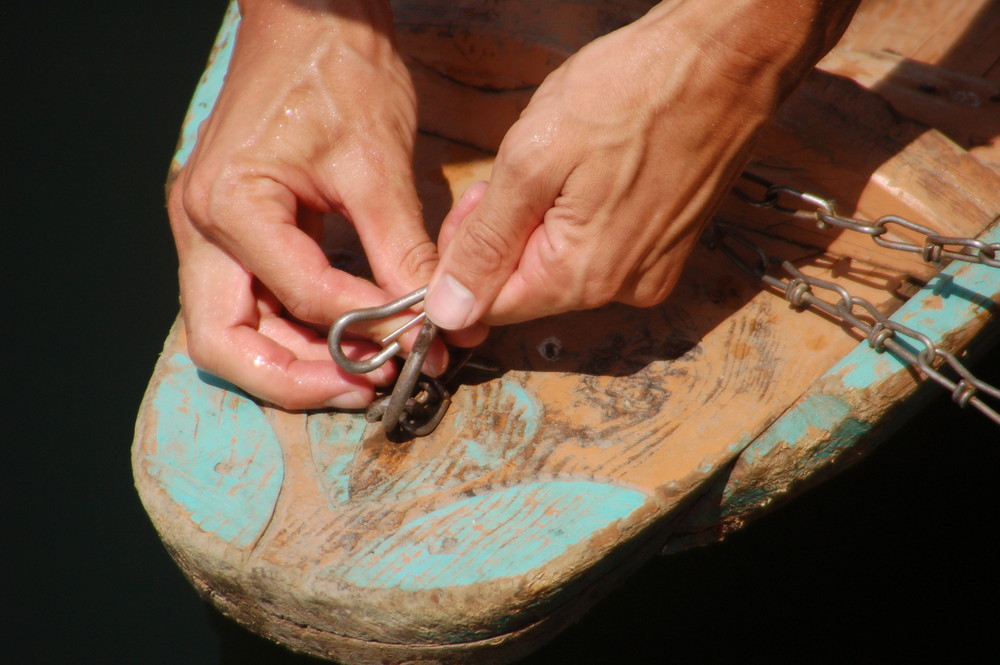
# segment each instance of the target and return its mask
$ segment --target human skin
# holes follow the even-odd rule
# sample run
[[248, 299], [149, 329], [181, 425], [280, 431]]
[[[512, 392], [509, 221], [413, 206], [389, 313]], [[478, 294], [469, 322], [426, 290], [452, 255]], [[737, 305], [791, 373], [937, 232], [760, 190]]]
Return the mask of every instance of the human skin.
[[[225, 85], [190, 158], [172, 187], [168, 206], [179, 257], [182, 306], [190, 352], [196, 364], [263, 399], [290, 409], [363, 406], [393, 375], [390, 366], [362, 376], [347, 374], [331, 361], [321, 331], [346, 310], [382, 304], [431, 281], [425, 311], [462, 346], [482, 340], [486, 327], [617, 301], [643, 306], [657, 304], [669, 294], [702, 228], [746, 160], [754, 135], [811, 67], [835, 42], [857, 4], [855, 0], [674, 0], [657, 5], [644, 18], [589, 44], [545, 80], [501, 144], [490, 184], [473, 186], [446, 217], [436, 248], [424, 229], [411, 166], [416, 120], [414, 88], [393, 44], [391, 11], [382, 0], [242, 0], [241, 23]], [[341, 212], [358, 230], [377, 284], [334, 270], [318, 246], [323, 213]], [[397, 326], [399, 320], [374, 324], [358, 333], [376, 340]], [[443, 345], [437, 344], [425, 369], [436, 374], [447, 363]], [[376, 347], [362, 340], [352, 342], [351, 353], [360, 356]], [[416, 331], [401, 340], [407, 349]]]
[[816, 62], [837, 42], [858, 4], [855, 0], [675, 0], [658, 4], [643, 18], [587, 45], [546, 78], [500, 146], [489, 186], [470, 191], [472, 213], [447, 219], [438, 242], [443, 257], [431, 281], [425, 306], [428, 316], [443, 329], [461, 329], [478, 321], [503, 325], [615, 301], [649, 307], [664, 300], [676, 284], [685, 261], [701, 231], [746, 162], [755, 134]]
[[[437, 258], [436, 248], [424, 229], [411, 166], [416, 120], [414, 88], [392, 42], [392, 16], [386, 3], [336, 0], [282, 2], [246, 0], [240, 3], [242, 17], [226, 81], [211, 115], [201, 127], [196, 148], [172, 187], [167, 206], [178, 251], [182, 306], [189, 351], [195, 364], [238, 385], [254, 395], [287, 408], [362, 407], [372, 399], [375, 386], [392, 380], [392, 365], [362, 376], [345, 373], [332, 360], [320, 331], [347, 310], [382, 304], [426, 284]], [[318, 245], [324, 213], [341, 213], [357, 228], [378, 285], [332, 268]], [[398, 322], [380, 322], [361, 332], [374, 339], [386, 335]], [[432, 370], [446, 364], [444, 348], [439, 343], [429, 360]], [[356, 357], [376, 348], [357, 340], [344, 346]]]

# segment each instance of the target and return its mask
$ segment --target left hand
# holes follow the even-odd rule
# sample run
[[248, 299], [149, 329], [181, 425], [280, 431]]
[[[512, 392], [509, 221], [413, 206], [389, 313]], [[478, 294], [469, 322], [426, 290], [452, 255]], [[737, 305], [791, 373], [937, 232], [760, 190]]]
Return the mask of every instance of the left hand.
[[[334, 364], [321, 331], [347, 310], [381, 305], [426, 283], [436, 262], [436, 248], [425, 232], [411, 167], [417, 104], [410, 77], [394, 46], [389, 3], [369, 0], [317, 0], [283, 3], [266, 0], [242, 0], [241, 20], [226, 81], [209, 118], [202, 124], [196, 148], [172, 186], [168, 208], [179, 259], [179, 273], [188, 351], [198, 367], [236, 384], [254, 396], [289, 409], [362, 407], [373, 399], [375, 386], [392, 380], [391, 363], [365, 375], [351, 375]], [[340, 212], [355, 225], [379, 285], [332, 268], [319, 244], [324, 213]], [[376, 341], [406, 320], [406, 315], [360, 325], [351, 331]], [[444, 345], [436, 342], [425, 366], [428, 372], [441, 372], [447, 359]], [[363, 338], [345, 342], [346, 351], [358, 358], [378, 347]], [[407, 350], [416, 334], [413, 330], [401, 342]]]

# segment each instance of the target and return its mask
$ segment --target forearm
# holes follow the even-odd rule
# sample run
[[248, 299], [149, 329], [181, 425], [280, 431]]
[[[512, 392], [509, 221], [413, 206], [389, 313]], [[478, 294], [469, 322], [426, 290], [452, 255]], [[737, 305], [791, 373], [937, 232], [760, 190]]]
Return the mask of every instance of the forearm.
[[851, 20], [860, 0], [666, 0], [655, 7], [639, 22], [654, 35], [651, 40], [683, 39], [698, 51], [706, 65], [715, 69], [719, 75], [744, 87], [762, 103], [773, 108], [780, 104], [819, 60], [835, 45]]
[[325, 31], [329, 36], [337, 35], [354, 43], [370, 41], [373, 35], [377, 37], [376, 42], [392, 44], [393, 16], [388, 0], [239, 0], [241, 19], [241, 37], [266, 40], [276, 45], [305, 39], [313, 31]]
[[381, 22], [387, 18], [391, 19], [392, 14], [389, 0], [238, 0], [241, 16], [256, 15], [265, 16], [280, 21], [293, 18], [301, 22], [325, 15], [333, 15], [368, 22]]

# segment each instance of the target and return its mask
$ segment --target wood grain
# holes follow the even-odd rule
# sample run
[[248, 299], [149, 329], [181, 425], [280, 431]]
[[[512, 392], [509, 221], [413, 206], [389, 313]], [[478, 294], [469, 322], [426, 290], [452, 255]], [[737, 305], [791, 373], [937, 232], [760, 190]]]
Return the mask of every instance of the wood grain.
[[[917, 376], [892, 358], [865, 348], [857, 334], [824, 316], [797, 311], [706, 247], [697, 248], [674, 295], [657, 308], [641, 309], [612, 305], [495, 330], [480, 352], [503, 368], [500, 377], [460, 385], [442, 425], [429, 436], [393, 444], [356, 412], [291, 413], [260, 404], [220, 380], [197, 371], [187, 358], [183, 326], [174, 324], [138, 415], [133, 460], [137, 489], [166, 546], [199, 591], [231, 617], [294, 649], [349, 663], [508, 663], [556, 633], [644, 560], [664, 547], [675, 550], [723, 536], [766, 509], [861, 455], [896, 418], [918, 386]], [[644, 3], [439, 3], [426, 15], [418, 4], [396, 3], [402, 38], [418, 81], [439, 93], [417, 144], [416, 171], [428, 219], [440, 219], [469, 183], [490, 178], [491, 148], [543, 75], [582, 43], [639, 13]], [[845, 211], [868, 218], [898, 212], [958, 235], [997, 234], [1000, 194], [999, 176], [935, 128], [903, 116], [877, 93], [844, 78], [818, 72], [801, 88], [762, 135], [753, 165], [772, 179], [832, 196]], [[806, 272], [844, 284], [851, 292], [928, 331], [953, 352], [965, 348], [1000, 307], [1000, 277], [982, 267], [951, 265], [945, 272], [875, 249], [869, 240], [795, 224], [733, 202], [724, 211]], [[189, 138], [219, 83], [231, 34], [224, 31], [184, 132]], [[903, 19], [900, 53], [940, 59], [950, 52], [937, 37], [920, 42]], [[942, 16], [953, 36], [978, 15], [976, 3], [957, 3]], [[356, 248], [346, 225], [329, 218], [324, 247]], [[879, 21], [892, 3], [868, 3], [861, 20]], [[499, 79], [495, 64], [517, 56]], [[852, 33], [852, 49], [862, 43], [863, 26]], [[575, 30], [542, 30], [553, 25], [573, 25]], [[863, 61], [843, 56], [841, 68]], [[469, 122], [468, 108], [484, 114]]]

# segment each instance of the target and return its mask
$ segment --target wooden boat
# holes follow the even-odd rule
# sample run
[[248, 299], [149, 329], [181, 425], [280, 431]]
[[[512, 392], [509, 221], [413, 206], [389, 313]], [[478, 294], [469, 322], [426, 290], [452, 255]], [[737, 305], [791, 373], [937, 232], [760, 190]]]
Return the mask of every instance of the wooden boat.
[[[497, 330], [483, 352], [504, 367], [502, 376], [457, 389], [450, 412], [432, 434], [401, 444], [389, 443], [357, 413], [290, 413], [261, 404], [191, 365], [182, 326], [172, 328], [139, 413], [133, 456], [137, 489], [163, 541], [194, 586], [224, 613], [290, 648], [347, 663], [507, 663], [558, 633], [647, 558], [717, 539], [860, 457], [918, 405], [923, 376], [892, 352], [875, 350], [858, 332], [827, 315], [796, 307], [707, 246], [697, 250], [675, 295], [649, 311], [614, 305]], [[768, 127], [753, 160], [754, 172], [785, 185], [836, 199], [839, 211], [865, 221], [898, 214], [947, 234], [1000, 242], [999, 8], [987, 1], [927, 2], [867, 2], [844, 39]], [[429, 219], [439, 218], [465, 186], [489, 175], [491, 148], [544, 74], [590, 37], [611, 28], [599, 4], [511, 2], [507, 12], [481, 20], [460, 1], [428, 9], [428, 3], [396, 3], [401, 38], [423, 98], [439, 102], [425, 109], [416, 166]], [[940, 349], [961, 355], [989, 342], [980, 335], [1000, 308], [1000, 270], [959, 260], [941, 267], [879, 246], [864, 236], [811, 225], [733, 198], [722, 211], [769, 253], [788, 258], [806, 275], [840, 283], [894, 321], [919, 330]], [[183, 162], [221, 84], [238, 14], [231, 8], [186, 122], [175, 168]], [[524, 57], [488, 95], [476, 91], [499, 74], [462, 47], [471, 43]], [[532, 28], [570, 10], [581, 30], [571, 36]], [[643, 4], [623, 2], [619, 20], [627, 21]], [[483, 132], [462, 118], [490, 118]], [[897, 240], [914, 239], [905, 229], [892, 230]]]

